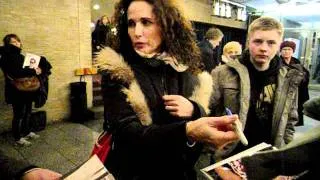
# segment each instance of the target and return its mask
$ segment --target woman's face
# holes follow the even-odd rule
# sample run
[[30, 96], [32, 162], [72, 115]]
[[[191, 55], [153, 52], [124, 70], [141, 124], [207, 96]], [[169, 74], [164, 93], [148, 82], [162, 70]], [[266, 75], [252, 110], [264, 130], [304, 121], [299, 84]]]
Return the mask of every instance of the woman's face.
[[21, 42], [14, 38], [11, 38], [10, 40], [10, 44], [15, 46], [19, 48], [21, 48]]
[[109, 20], [107, 16], [103, 16], [102, 21], [103, 24], [106, 25], [109, 23]]
[[290, 59], [293, 55], [294, 52], [292, 48], [290, 47], [283, 47], [280, 52], [281, 52], [281, 56], [286, 59]]
[[130, 38], [132, 42], [132, 45], [135, 51], [140, 55], [150, 55], [155, 54], [159, 52], [162, 41], [161, 33], [161, 29], [159, 25], [156, 20], [155, 14], [153, 12], [153, 6], [148, 3], [144, 1], [132, 1], [128, 8], [128, 33]]
[[227, 50], [224, 54], [229, 60], [233, 60], [236, 59], [237, 55], [240, 55], [242, 53], [238, 50], [234, 49], [231, 49]]

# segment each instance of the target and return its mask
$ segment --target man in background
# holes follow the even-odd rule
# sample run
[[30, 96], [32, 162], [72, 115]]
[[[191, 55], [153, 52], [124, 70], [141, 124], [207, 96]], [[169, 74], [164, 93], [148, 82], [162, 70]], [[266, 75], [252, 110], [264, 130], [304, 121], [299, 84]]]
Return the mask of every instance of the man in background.
[[215, 50], [218, 45], [219, 47], [220, 42], [221, 42], [224, 35], [223, 34], [221, 30], [217, 28], [210, 28], [206, 33], [204, 39], [199, 43], [199, 47], [201, 51], [201, 55], [204, 66], [204, 69], [210, 73], [212, 70], [213, 69], [220, 64], [220, 63], [216, 50]]

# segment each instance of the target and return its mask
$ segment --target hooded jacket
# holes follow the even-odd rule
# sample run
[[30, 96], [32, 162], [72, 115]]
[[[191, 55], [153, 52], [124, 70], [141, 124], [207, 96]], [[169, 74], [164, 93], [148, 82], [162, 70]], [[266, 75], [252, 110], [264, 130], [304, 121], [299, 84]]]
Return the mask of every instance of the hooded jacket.
[[[170, 66], [158, 60], [152, 59], [145, 59], [137, 56], [126, 62], [119, 54], [109, 48], [102, 50], [96, 58], [98, 66], [103, 75], [102, 82], [102, 86], [104, 99], [105, 117], [104, 129], [111, 131], [113, 135], [114, 145], [109, 157], [106, 162], [107, 167], [117, 179], [195, 179], [196, 177], [193, 168], [201, 149], [200, 143], [190, 148], [186, 144], [187, 140], [186, 133], [186, 122], [193, 120], [206, 115], [209, 111], [209, 102], [212, 90], [212, 80], [210, 74], [206, 72], [201, 73], [196, 76], [187, 71], [183, 72], [177, 72]], [[178, 118], [171, 115], [165, 108], [162, 98], [164, 94], [171, 94], [180, 95], [189, 99], [192, 103], [194, 107], [194, 112], [192, 118]]]
[[[225, 114], [225, 107], [229, 107], [233, 113], [238, 114], [244, 130], [246, 124], [250, 102], [250, 82], [248, 68], [240, 63], [231, 61], [219, 67], [212, 72], [213, 82], [213, 97], [211, 103], [212, 115], [216, 116]], [[294, 125], [298, 122], [297, 105], [298, 86], [303, 78], [303, 73], [296, 69], [291, 69], [283, 65], [279, 70], [277, 77], [277, 80], [273, 106], [271, 133], [271, 137], [272, 145], [278, 148], [292, 141], [294, 133]], [[238, 142], [236, 142], [228, 145], [222, 150], [216, 152], [217, 158], [226, 157], [234, 150]], [[249, 56], [248, 52], [245, 52], [240, 61], [249, 61]], [[280, 61], [279, 57], [276, 57], [270, 61]]]

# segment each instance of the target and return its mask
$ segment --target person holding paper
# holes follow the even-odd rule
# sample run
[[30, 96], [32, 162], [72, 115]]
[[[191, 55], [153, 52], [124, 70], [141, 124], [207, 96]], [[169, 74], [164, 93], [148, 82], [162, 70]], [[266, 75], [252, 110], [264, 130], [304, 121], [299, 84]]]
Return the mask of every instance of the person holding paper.
[[39, 67], [35, 68], [23, 67], [25, 56], [21, 54], [22, 44], [20, 38], [15, 34], [7, 34], [3, 39], [4, 46], [0, 47], [1, 58], [0, 61], [0, 66], [5, 76], [5, 99], [8, 104], [12, 104], [13, 112], [12, 130], [14, 138], [17, 144], [23, 146], [32, 144], [27, 140], [40, 137], [32, 131], [30, 133], [29, 123], [32, 107], [32, 103], [36, 96], [36, 92], [28, 92], [20, 91], [14, 86], [12, 81], [16, 79], [34, 76], [42, 74], [42, 69]]
[[14, 180], [18, 179], [25, 180], [55, 180], [59, 179], [62, 175], [58, 173], [48, 169], [43, 169], [28, 163], [28, 162], [22, 160], [18, 160], [4, 155], [2, 151], [0, 151], [0, 175], [1, 179], [10, 180]]
[[102, 85], [104, 100], [104, 111], [105, 118], [104, 129], [111, 132], [113, 136], [113, 147], [105, 163], [106, 167], [114, 175], [116, 180], [129, 179], [196, 179], [194, 165], [198, 157], [204, 142], [219, 148], [230, 142], [237, 140], [237, 136], [232, 128], [232, 123], [238, 118], [236, 115], [219, 117], [206, 117], [210, 98], [212, 90], [211, 77], [209, 73], [200, 70], [200, 51], [196, 44], [190, 22], [186, 20], [172, 0], [120, 0], [116, 7], [115, 16], [117, 31], [117, 45], [114, 50], [110, 48], [103, 48], [95, 59], [96, 65], [102, 74]]
[[232, 61], [215, 69], [212, 73], [214, 90], [211, 107], [212, 115], [216, 116], [225, 114], [225, 107], [229, 108], [234, 114], [239, 114], [239, 118], [242, 123], [244, 133], [248, 140], [248, 146], [245, 146], [241, 143], [236, 142], [230, 144], [223, 149], [214, 151], [214, 161], [226, 158], [263, 142], [267, 143], [279, 148], [292, 141], [294, 133], [294, 125], [298, 122], [297, 103], [298, 87], [303, 77], [303, 72], [297, 69], [281, 65], [281, 59], [277, 55], [282, 39], [284, 30], [282, 24], [273, 18], [265, 17], [260, 17], [251, 23], [248, 30], [248, 50], [244, 52], [238, 62]]

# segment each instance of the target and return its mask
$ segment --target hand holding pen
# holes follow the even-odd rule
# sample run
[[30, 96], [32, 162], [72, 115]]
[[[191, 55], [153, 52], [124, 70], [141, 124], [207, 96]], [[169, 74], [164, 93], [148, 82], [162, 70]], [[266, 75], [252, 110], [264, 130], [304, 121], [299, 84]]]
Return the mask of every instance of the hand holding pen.
[[[248, 145], [248, 141], [245, 136], [243, 132], [241, 126], [242, 128], [241, 122], [238, 120], [237, 119], [234, 123], [235, 132], [236, 132], [239, 137], [240, 140], [242, 144], [246, 146]], [[230, 109], [229, 108], [225, 108], [227, 115], [232, 115], [232, 113]]]

